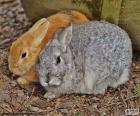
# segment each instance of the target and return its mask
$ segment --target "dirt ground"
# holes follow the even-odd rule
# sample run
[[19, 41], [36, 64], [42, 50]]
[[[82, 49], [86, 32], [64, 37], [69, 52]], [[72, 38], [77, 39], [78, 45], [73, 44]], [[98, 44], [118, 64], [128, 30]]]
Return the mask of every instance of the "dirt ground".
[[38, 85], [32, 85], [24, 87], [20, 87], [16, 82], [15, 77], [10, 71], [9, 72], [7, 59], [9, 48], [12, 42], [19, 36], [27, 30], [28, 30], [32, 23], [28, 21], [19, 0], [0, 0], [0, 115], [22, 115], [27, 116], [25, 115], [30, 115], [61, 116], [101, 116], [117, 116], [124, 115], [126, 109], [140, 109], [140, 56], [138, 52], [134, 53], [132, 68], [130, 81], [123, 85], [122, 85], [116, 89], [110, 88], [109, 87], [105, 95], [65, 95], [56, 99], [50, 100], [43, 97], [44, 91], [42, 87]]

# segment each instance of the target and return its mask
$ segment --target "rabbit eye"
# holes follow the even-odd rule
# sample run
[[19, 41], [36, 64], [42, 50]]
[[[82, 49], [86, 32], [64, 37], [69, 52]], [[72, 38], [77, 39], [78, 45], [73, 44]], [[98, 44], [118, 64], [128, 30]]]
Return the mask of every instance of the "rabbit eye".
[[61, 61], [61, 59], [59, 55], [56, 59], [56, 64], [59, 64]]
[[22, 55], [22, 58], [25, 58], [27, 54], [25, 51]]

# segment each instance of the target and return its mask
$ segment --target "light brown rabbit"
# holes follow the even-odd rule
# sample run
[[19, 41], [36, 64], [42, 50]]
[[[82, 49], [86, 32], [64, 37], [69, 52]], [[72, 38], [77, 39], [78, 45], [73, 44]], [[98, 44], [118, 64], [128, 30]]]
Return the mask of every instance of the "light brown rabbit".
[[38, 21], [25, 33], [14, 42], [13, 41], [11, 48], [10, 46], [10, 51], [8, 60], [9, 64], [9, 69], [15, 74], [20, 76], [17, 80], [18, 83], [21, 84], [29, 84], [30, 82], [34, 82], [38, 81], [38, 77], [37, 77], [35, 69], [35, 65], [38, 59], [39, 54], [41, 50], [46, 44], [52, 38], [54, 34], [59, 28], [64, 27], [65, 27], [70, 23], [76, 24], [88, 21], [87, 17], [83, 14], [77, 11], [70, 10], [68, 11], [62, 11], [47, 18], [43, 18]]

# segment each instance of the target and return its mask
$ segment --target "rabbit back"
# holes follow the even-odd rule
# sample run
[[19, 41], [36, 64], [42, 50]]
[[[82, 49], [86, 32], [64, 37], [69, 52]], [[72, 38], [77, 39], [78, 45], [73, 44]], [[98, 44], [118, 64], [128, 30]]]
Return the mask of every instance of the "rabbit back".
[[[123, 78], [126, 79], [121, 81], [125, 81], [128, 80], [129, 76], [129, 74], [128, 74], [130, 70], [132, 59], [132, 48], [131, 41], [128, 35], [124, 30], [117, 26], [113, 24], [107, 23], [109, 22], [99, 21], [92, 21], [90, 22], [79, 25], [74, 26], [73, 29], [73, 36], [71, 44], [72, 44], [72, 51], [75, 56], [77, 60], [73, 62], [75, 62], [78, 64], [84, 64], [81, 66], [85, 67], [85, 74], [86, 72], [90, 73], [91, 68], [94, 73], [96, 73], [95, 79], [91, 79], [92, 82], [96, 81], [94, 85], [94, 89], [96, 90], [105, 88], [106, 90], [107, 86], [117, 86], [124, 82], [118, 82], [122, 79], [119, 78]], [[80, 69], [81, 65], [77, 65], [76, 69]], [[124, 75], [127, 77], [122, 77], [123, 73], [127, 73]], [[89, 78], [93, 78], [91, 77], [87, 78], [90, 80]]]

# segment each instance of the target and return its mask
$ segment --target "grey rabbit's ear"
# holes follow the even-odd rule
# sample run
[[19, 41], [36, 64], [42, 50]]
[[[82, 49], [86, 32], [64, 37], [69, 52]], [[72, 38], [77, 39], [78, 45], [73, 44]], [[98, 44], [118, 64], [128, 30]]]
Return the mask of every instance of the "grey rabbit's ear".
[[67, 47], [71, 41], [72, 37], [72, 25], [71, 25], [67, 27], [62, 31], [62, 32], [59, 37], [61, 37], [59, 39], [62, 49], [63, 52], [65, 52]]

